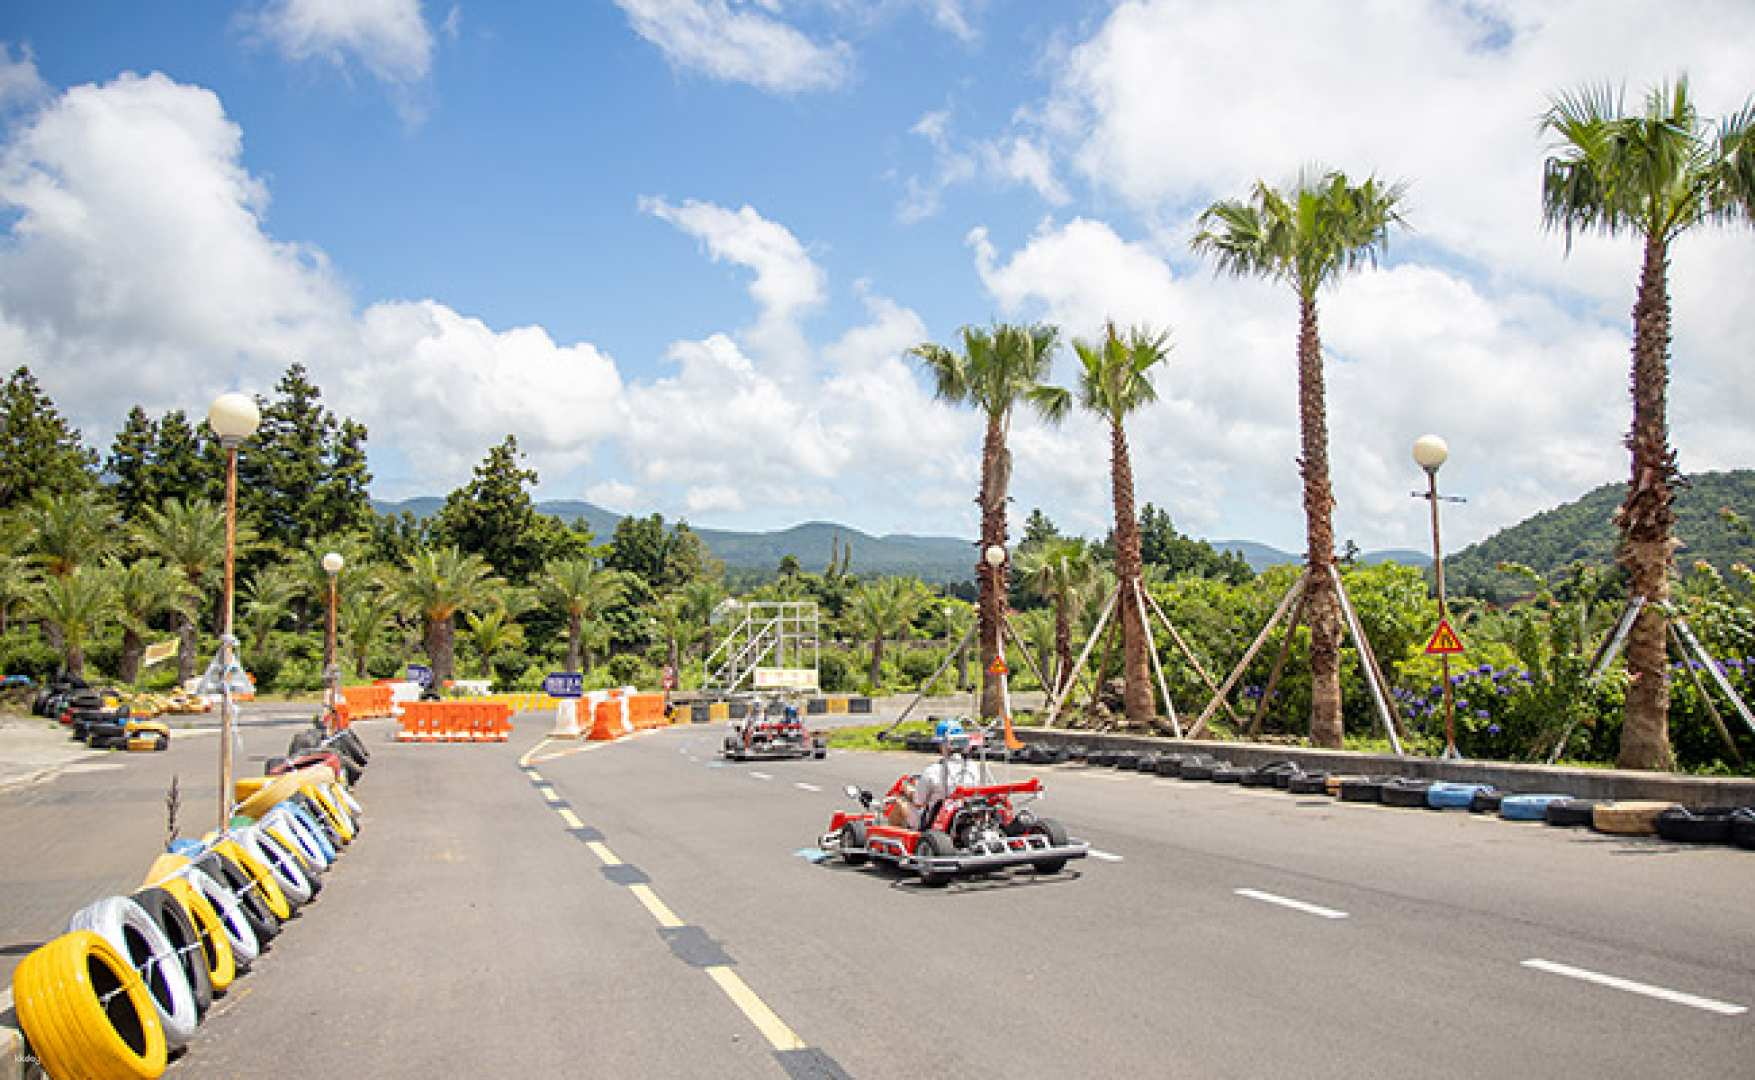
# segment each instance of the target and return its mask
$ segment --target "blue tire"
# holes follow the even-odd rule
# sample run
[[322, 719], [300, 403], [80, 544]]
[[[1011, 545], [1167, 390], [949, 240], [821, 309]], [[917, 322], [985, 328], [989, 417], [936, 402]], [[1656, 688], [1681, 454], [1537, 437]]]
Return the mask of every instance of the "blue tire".
[[1545, 821], [1547, 808], [1549, 804], [1571, 798], [1564, 794], [1528, 794], [1507, 796], [1502, 801], [1500, 807], [1500, 816], [1506, 820], [1523, 821]]
[[1433, 784], [1427, 791], [1427, 806], [1434, 809], [1469, 809], [1477, 793], [1489, 793], [1494, 790], [1491, 785], [1440, 781]]

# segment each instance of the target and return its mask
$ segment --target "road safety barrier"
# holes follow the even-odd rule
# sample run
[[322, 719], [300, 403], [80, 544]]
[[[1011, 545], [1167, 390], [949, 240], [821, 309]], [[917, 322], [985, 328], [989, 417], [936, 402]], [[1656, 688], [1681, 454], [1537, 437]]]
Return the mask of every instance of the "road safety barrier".
[[277, 776], [239, 780], [237, 809], [228, 827], [199, 841], [177, 840], [152, 863], [138, 892], [101, 899], [72, 915], [67, 932], [28, 953], [12, 974], [14, 1009], [26, 1043], [23, 1051], [51, 1077], [160, 1077], [170, 1051], [192, 1041], [216, 996], [247, 971], [266, 943], [298, 909], [315, 900], [339, 850], [357, 834], [361, 807], [344, 783], [326, 766], [313, 766]]
[[388, 686], [353, 686], [342, 688], [343, 700], [350, 718], [355, 719], [389, 717], [393, 715], [392, 701], [393, 689]]
[[506, 703], [499, 701], [417, 701], [404, 704], [396, 741], [421, 743], [442, 742], [505, 742], [510, 736], [512, 708]]

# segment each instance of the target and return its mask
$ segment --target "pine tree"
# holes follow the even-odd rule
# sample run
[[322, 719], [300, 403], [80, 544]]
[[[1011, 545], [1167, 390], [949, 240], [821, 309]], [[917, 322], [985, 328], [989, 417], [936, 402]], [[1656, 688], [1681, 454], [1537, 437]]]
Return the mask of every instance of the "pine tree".
[[27, 366], [19, 366], [0, 388], [0, 506], [14, 507], [28, 502], [36, 493], [60, 494], [83, 490], [93, 486], [97, 455], [82, 444], [80, 432], [66, 423]]
[[303, 549], [315, 538], [348, 533], [364, 525], [371, 510], [366, 488], [371, 478], [364, 459], [365, 428], [352, 421], [342, 422], [321, 404], [321, 390], [310, 381], [302, 364], [293, 363], [276, 386], [276, 399], [262, 408], [261, 426], [239, 455], [240, 511], [254, 521], [264, 538], [292, 550]]
[[491, 448], [466, 485], [452, 492], [432, 523], [436, 543], [455, 546], [464, 553], [480, 555], [494, 572], [513, 580], [526, 580], [540, 569], [549, 555], [530, 491], [539, 480], [536, 470], [521, 467], [521, 454], [515, 436], [509, 434], [501, 444]]
[[167, 498], [185, 501], [217, 501], [223, 498], [223, 461], [216, 452], [210, 457], [204, 456], [201, 436], [181, 409], [168, 411], [156, 424], [156, 436], [147, 471], [147, 489], [151, 495], [150, 506], [159, 507]]
[[111, 496], [127, 519], [134, 520], [143, 507], [157, 504], [151, 486], [153, 479], [153, 457], [157, 436], [157, 426], [138, 404], [130, 409], [122, 429], [117, 432], [104, 466]]

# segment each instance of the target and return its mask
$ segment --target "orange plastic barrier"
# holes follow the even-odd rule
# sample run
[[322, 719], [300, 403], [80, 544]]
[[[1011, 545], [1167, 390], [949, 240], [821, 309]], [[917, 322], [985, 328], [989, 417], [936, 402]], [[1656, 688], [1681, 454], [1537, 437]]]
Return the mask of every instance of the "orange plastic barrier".
[[629, 718], [636, 729], [641, 730], [662, 726], [665, 722], [665, 710], [663, 693], [641, 693], [628, 696]]
[[392, 697], [393, 691], [390, 686], [355, 686], [343, 688], [342, 694], [350, 715], [354, 719], [380, 717], [388, 717], [392, 715]]
[[439, 702], [408, 702], [404, 704], [397, 740], [407, 742], [503, 742], [509, 739], [511, 728], [511, 708], [504, 702], [443, 701]]
[[588, 739], [595, 741], [613, 740], [629, 733], [625, 728], [623, 721], [622, 702], [615, 698], [598, 701], [593, 711], [592, 726]]

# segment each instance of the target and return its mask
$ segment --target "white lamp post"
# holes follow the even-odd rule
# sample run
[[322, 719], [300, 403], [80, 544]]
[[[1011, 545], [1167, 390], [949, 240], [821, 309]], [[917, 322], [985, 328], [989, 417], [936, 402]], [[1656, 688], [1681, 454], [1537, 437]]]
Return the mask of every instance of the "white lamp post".
[[[1417, 439], [1412, 448], [1412, 456], [1427, 474], [1429, 483], [1426, 495], [1430, 506], [1436, 588], [1440, 620], [1448, 620], [1448, 615], [1439, 521], [1439, 496], [1436, 481], [1438, 471], [1448, 458], [1448, 446], [1443, 438], [1428, 433]], [[1454, 700], [1450, 679], [1449, 659], [1447, 653], [1440, 655], [1445, 711], [1446, 747], [1443, 756], [1452, 759], [1461, 757], [1455, 743]]]
[[345, 559], [340, 553], [332, 551], [323, 556], [321, 563], [329, 578], [324, 674], [328, 699], [325, 720], [332, 716], [340, 701], [340, 673], [337, 656], [337, 626], [338, 576], [345, 564]]
[[253, 399], [245, 394], [233, 392], [219, 396], [209, 408], [208, 421], [226, 453], [225, 540], [223, 587], [223, 628], [220, 643], [222, 729], [220, 771], [219, 828], [222, 832], [228, 827], [233, 796], [233, 761], [234, 717], [230, 674], [234, 661], [235, 638], [233, 631], [234, 561], [236, 530], [237, 456], [240, 443], [255, 432], [260, 422], [260, 413]]

